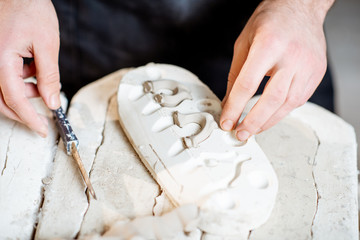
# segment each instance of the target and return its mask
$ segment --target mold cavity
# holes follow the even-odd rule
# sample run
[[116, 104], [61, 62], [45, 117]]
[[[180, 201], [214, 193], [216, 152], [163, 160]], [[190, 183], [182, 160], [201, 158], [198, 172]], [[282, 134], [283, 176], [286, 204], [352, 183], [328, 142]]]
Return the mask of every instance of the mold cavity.
[[150, 102], [143, 108], [142, 113], [144, 115], [149, 115], [155, 112], [161, 108], [162, 107], [158, 104], [152, 101]]
[[235, 169], [234, 176], [230, 182], [229, 181], [229, 186], [231, 187], [235, 187], [239, 184], [241, 175], [241, 170], [242, 164], [246, 161], [252, 160], [251, 159], [251, 157], [249, 156], [247, 157], [246, 157], [241, 161], [236, 163], [236, 165], [234, 169]]
[[224, 132], [223, 138], [226, 143], [231, 146], [238, 147], [244, 146], [247, 142], [248, 141], [244, 141], [244, 142], [238, 140], [235, 135], [235, 131], [232, 131], [228, 132]]
[[260, 171], [253, 171], [247, 174], [247, 178], [250, 184], [255, 187], [259, 189], [264, 189], [268, 187], [269, 183], [269, 182], [264, 172]]
[[204, 159], [204, 162], [205, 166], [210, 167], [214, 167], [218, 165], [218, 160], [217, 160], [213, 158], [206, 158], [208, 159]]
[[211, 159], [215, 160], [215, 158], [217, 162], [223, 161], [226, 162], [232, 162], [234, 158], [238, 157], [238, 154], [235, 152], [203, 152], [200, 154], [200, 158], [204, 160], [201, 161], [205, 161], [207, 159]]
[[221, 209], [226, 210], [235, 208], [236, 205], [234, 201], [230, 195], [229, 193], [224, 192], [220, 192], [216, 194], [215, 195], [212, 199], [214, 203], [215, 204]]
[[208, 113], [216, 112], [220, 112], [221, 110], [221, 106], [220, 102], [212, 99], [204, 99], [197, 101], [196, 105], [199, 110], [199, 111], [204, 112], [210, 112]]
[[158, 120], [156, 121], [152, 127], [152, 131], [155, 132], [160, 132], [173, 125], [173, 118], [169, 116], [170, 117], [162, 117]]
[[153, 80], [155, 80], [160, 79], [162, 74], [161, 73], [160, 69], [155, 66], [147, 66], [145, 69], [145, 71], [148, 77], [148, 79]]
[[201, 131], [201, 126], [199, 124], [195, 123], [189, 123], [184, 126], [180, 128], [181, 127], [175, 127], [174, 129], [175, 133], [179, 135], [181, 137], [187, 137], [195, 135]]
[[211, 99], [205, 99], [197, 101], [196, 105], [198, 110], [202, 112], [206, 112], [212, 115], [213, 115], [215, 121], [218, 122], [219, 122], [221, 111], [222, 110], [221, 103], [218, 101]]
[[175, 156], [179, 154], [185, 149], [181, 140], [177, 140], [170, 148], [168, 152], [168, 156], [172, 157]]
[[143, 88], [141, 85], [136, 85], [138, 86], [133, 86], [129, 92], [128, 97], [129, 100], [134, 101], [138, 100], [138, 99], [144, 95]]

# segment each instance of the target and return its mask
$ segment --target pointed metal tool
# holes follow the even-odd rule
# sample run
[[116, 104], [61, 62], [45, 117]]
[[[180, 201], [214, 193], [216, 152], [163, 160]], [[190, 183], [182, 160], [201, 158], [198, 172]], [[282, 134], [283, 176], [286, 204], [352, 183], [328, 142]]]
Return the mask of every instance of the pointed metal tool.
[[91, 195], [96, 199], [96, 195], [89, 178], [79, 155], [79, 141], [76, 136], [67, 118], [65, 113], [62, 108], [63, 107], [61, 107], [56, 110], [52, 110], [56, 125], [60, 135], [63, 141], [68, 155], [72, 155], [78, 166], [84, 181]]

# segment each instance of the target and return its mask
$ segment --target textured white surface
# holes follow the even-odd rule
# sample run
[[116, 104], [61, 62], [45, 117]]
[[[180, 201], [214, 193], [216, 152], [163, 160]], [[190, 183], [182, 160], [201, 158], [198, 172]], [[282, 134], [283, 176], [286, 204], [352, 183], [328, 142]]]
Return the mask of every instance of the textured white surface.
[[[270, 214], [273, 207], [277, 191], [278, 184], [276, 176], [268, 160], [256, 142], [254, 138], [249, 139], [246, 144], [238, 142], [230, 132], [222, 131], [214, 119], [218, 119], [221, 112], [221, 101], [197, 77], [186, 70], [177, 66], [162, 64], [154, 64], [138, 68], [125, 74], [120, 83], [118, 93], [119, 114], [121, 124], [133, 146], [146, 166], [160, 185], [177, 206], [189, 203], [195, 203], [201, 208], [199, 228], [204, 231], [214, 234], [223, 235], [238, 235], [258, 227], [266, 221]], [[150, 75], [145, 71], [150, 67], [158, 70], [160, 79], [149, 82]], [[172, 101], [182, 95], [181, 91], [172, 91], [177, 88], [189, 90], [190, 96], [186, 95], [183, 101]], [[157, 98], [161, 93], [163, 102], [157, 103]], [[199, 125], [200, 129], [189, 129], [191, 125]], [[145, 111], [149, 106], [153, 106], [151, 111]], [[158, 84], [163, 86], [155, 89]]]
[[52, 120], [51, 112], [46, 108], [41, 99], [37, 98], [31, 100], [37, 111], [48, 118], [49, 122], [48, 137], [43, 139], [23, 125], [7, 119], [2, 115], [0, 115], [0, 130], [1, 134], [0, 143], [0, 239], [31, 239], [35, 230], [34, 227], [37, 221], [39, 209], [42, 203], [43, 195], [44, 180], [50, 175], [52, 163], [56, 149], [57, 133]]
[[[351, 126], [332, 114], [314, 105], [307, 103], [273, 128], [256, 136], [257, 141], [271, 162], [279, 178], [279, 190], [275, 207], [268, 221], [249, 235], [245, 235], [242, 239], [357, 239], [356, 182], [355, 138]], [[129, 143], [123, 139], [123, 134], [115, 118], [116, 104], [109, 105], [109, 99], [113, 96], [123, 72], [117, 72], [95, 83], [84, 88], [82, 94], [87, 95], [87, 100], [81, 105], [73, 104], [87, 112], [91, 103], [90, 98], [98, 99], [97, 103], [106, 106], [102, 112], [104, 121], [100, 128], [105, 128], [102, 144], [87, 146], [95, 152], [99, 148], [90, 176], [96, 191], [99, 196], [99, 202], [91, 201], [88, 213], [79, 217], [78, 203], [88, 203], [82, 200], [84, 187], [78, 171], [69, 177], [75, 179], [69, 184], [67, 178], [61, 179], [65, 182], [57, 181], [60, 189], [44, 187], [48, 191], [63, 192], [69, 200], [59, 203], [58, 196], [49, 194], [45, 201], [54, 201], [58, 204], [54, 211], [64, 219], [67, 214], [69, 223], [77, 221], [74, 225], [55, 221], [57, 216], [49, 214], [47, 218], [54, 226], [44, 224], [41, 231], [51, 238], [61, 235], [65, 238], [70, 239], [81, 230], [82, 234], [96, 232], [95, 239], [111, 226], [115, 220], [136, 215], [139, 211], [134, 211], [136, 204], [140, 204], [148, 198], [134, 200], [140, 191], [143, 196], [148, 194], [146, 188], [155, 184], [138, 160], [131, 163], [113, 165], [108, 156], [128, 160], [135, 158], [134, 151], [129, 148]], [[0, 234], [10, 232], [12, 238], [26, 239], [29, 234], [29, 228], [23, 222], [31, 222], [31, 226], [36, 226], [35, 218], [39, 213], [38, 206], [34, 216], [19, 210], [27, 204], [34, 205], [31, 201], [22, 199], [22, 191], [11, 191], [14, 195], [13, 199], [18, 199], [16, 207], [9, 214], [11, 219], [22, 219], [21, 228], [6, 225], [7, 218], [0, 214]], [[0, 169], [4, 166], [9, 141], [20, 142], [24, 133], [28, 132], [32, 143], [42, 139], [22, 127], [15, 138], [11, 137], [11, 121], [1, 118], [0, 123], [1, 138], [0, 153]], [[15, 180], [24, 184], [37, 176], [39, 189], [45, 184], [51, 183], [51, 177], [42, 178], [33, 171], [26, 171], [13, 176]], [[168, 200], [161, 191], [151, 203], [157, 202], [152, 210], [158, 215], [173, 209]], [[27, 157], [18, 167], [27, 166], [36, 162], [36, 151], [24, 147], [21, 154]], [[14, 206], [4, 189], [7, 185], [0, 184], [0, 199], [6, 199], [6, 208]], [[33, 186], [28, 188], [34, 198], [42, 199], [42, 192], [37, 189], [33, 192]], [[202, 233], [202, 239], [221, 239], [221, 237]], [[86, 126], [99, 128], [99, 125], [89, 122]], [[39, 145], [44, 146], [48, 143], [40, 141]], [[60, 233], [54, 234], [55, 227]], [[79, 193], [72, 189], [80, 188]], [[77, 118], [80, 123], [85, 120]], [[69, 169], [77, 167], [71, 165]], [[150, 192], [155, 191], [152, 186]], [[96, 215], [100, 220], [96, 222]], [[116, 146], [111, 150], [111, 145]], [[43, 178], [43, 184], [39, 183]], [[117, 152], [120, 148], [122, 153]], [[84, 144], [82, 138], [80, 143]], [[60, 144], [62, 150], [64, 145]]]
[[[357, 207], [358, 203], [357, 194], [357, 164], [356, 160], [357, 146], [355, 133], [353, 127], [335, 115], [313, 104], [308, 104], [306, 108], [300, 108], [294, 111], [291, 116], [298, 119], [312, 128], [318, 139], [319, 145], [313, 164], [313, 172], [315, 185], [317, 192], [318, 206], [316, 214], [313, 222], [312, 235], [314, 239], [358, 239], [359, 235], [358, 230], [358, 216]], [[312, 114], [316, 111], [316, 115]]]
[[[60, 141], [58, 150], [54, 161], [54, 165], [52, 173], [52, 180], [46, 189], [44, 202], [35, 237], [37, 239], [47, 239], [57, 237], [74, 238], [80, 230], [81, 225], [84, 216], [88, 208], [88, 200], [85, 191], [86, 187], [83, 181], [75, 163], [71, 156], [66, 155], [62, 141]], [[79, 153], [84, 164], [85, 168], [89, 172], [92, 167], [98, 148], [103, 140], [103, 132], [108, 104], [110, 98], [116, 91], [117, 82], [110, 75], [103, 81], [95, 82], [83, 88], [74, 96], [68, 112], [68, 118], [80, 142], [80, 148]]]
[[117, 102], [116, 95], [113, 95], [109, 104], [106, 118], [103, 141], [96, 155], [91, 176], [91, 180], [96, 191], [98, 201], [91, 201], [83, 221], [80, 233], [80, 237], [96, 233], [102, 232], [109, 228], [115, 221], [132, 219], [136, 217], [152, 215], [156, 197], [161, 194], [159, 187], [154, 180], [150, 176], [127, 140], [119, 124], [117, 109]]

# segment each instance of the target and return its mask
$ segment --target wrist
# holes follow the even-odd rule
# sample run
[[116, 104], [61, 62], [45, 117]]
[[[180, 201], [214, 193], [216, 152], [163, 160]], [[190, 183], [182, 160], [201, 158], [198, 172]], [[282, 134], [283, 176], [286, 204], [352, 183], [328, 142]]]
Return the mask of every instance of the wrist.
[[309, 10], [313, 12], [315, 16], [317, 16], [322, 22], [323, 23], [328, 12], [332, 6], [334, 4], [335, 0], [308, 0], [305, 2], [308, 2], [309, 6]]
[[279, 7], [287, 7], [287, 8], [295, 13], [302, 12], [309, 14], [311, 17], [315, 17], [319, 22], [323, 23], [325, 19], [327, 13], [335, 2], [335, 0], [263, 0], [261, 3], [265, 5], [270, 4], [274, 4], [278, 6]]

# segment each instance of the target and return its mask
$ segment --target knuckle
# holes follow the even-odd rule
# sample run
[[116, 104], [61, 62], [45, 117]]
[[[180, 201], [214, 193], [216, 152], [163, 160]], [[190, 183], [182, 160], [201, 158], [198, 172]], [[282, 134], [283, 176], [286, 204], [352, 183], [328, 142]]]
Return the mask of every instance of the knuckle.
[[286, 105], [288, 106], [288, 109], [292, 109], [297, 108], [297, 107], [302, 105], [301, 103], [303, 102], [302, 98], [303, 97], [298, 94], [294, 94], [296, 95], [292, 95], [288, 97], [286, 101]]
[[271, 93], [268, 95], [268, 100], [269, 104], [274, 105], [280, 105], [285, 102], [286, 96], [286, 90], [278, 88], [279, 89], [276, 89]]
[[38, 77], [39, 79], [39, 85], [42, 85], [42, 87], [53, 88], [58, 88], [60, 89], [59, 75], [59, 71], [54, 71], [47, 73]]
[[254, 42], [258, 43], [259, 47], [265, 50], [271, 49], [273, 51], [278, 51], [282, 48], [283, 44], [283, 40], [280, 37], [273, 33], [269, 33], [268, 31], [265, 31], [260, 34], [256, 35], [255, 39], [254, 37]]
[[259, 128], [261, 123], [259, 119], [255, 118], [245, 118], [242, 123], [242, 124], [246, 130], [247, 129], [249, 132], [253, 133]]
[[239, 82], [239, 89], [244, 92], [248, 92], [253, 93], [256, 88], [257, 87], [255, 82], [251, 80], [250, 79], [245, 77], [245, 79], [243, 79], [243, 80]]
[[4, 72], [2, 73], [7, 73], [9, 69], [14, 69], [18, 63], [19, 62], [15, 61], [14, 60], [10, 53], [1, 53], [0, 56], [0, 70]]
[[11, 95], [5, 95], [4, 97], [4, 101], [7, 106], [11, 109], [15, 110], [19, 108], [19, 101], [15, 96]]

